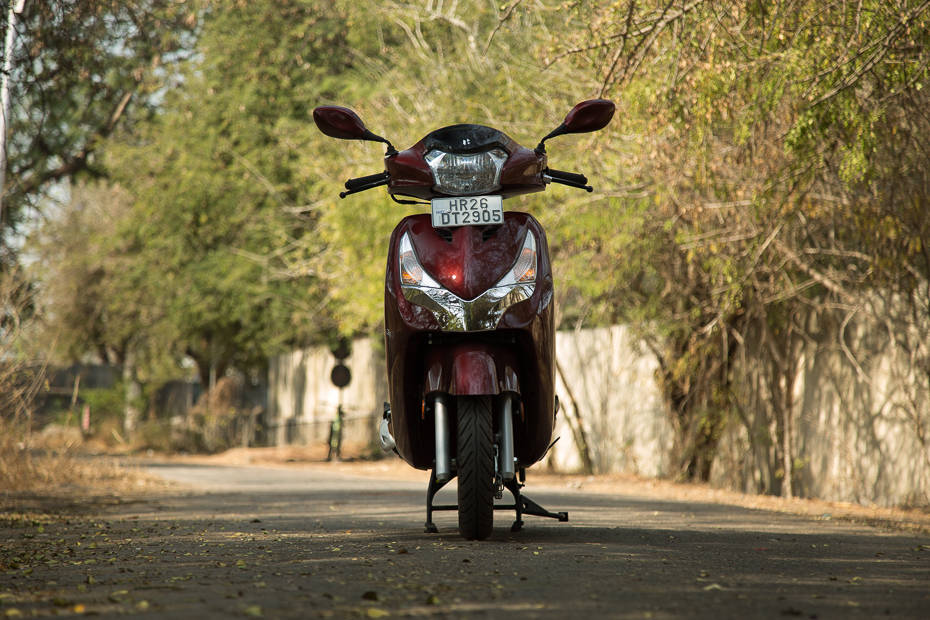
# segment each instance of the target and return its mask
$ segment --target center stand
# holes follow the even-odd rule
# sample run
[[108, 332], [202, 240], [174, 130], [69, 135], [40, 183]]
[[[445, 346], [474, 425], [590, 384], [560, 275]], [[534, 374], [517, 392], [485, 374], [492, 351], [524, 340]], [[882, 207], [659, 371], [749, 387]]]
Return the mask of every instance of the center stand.
[[[522, 518], [524, 514], [556, 519], [561, 522], [568, 522], [568, 513], [563, 511], [556, 513], [548, 511], [520, 492], [524, 485], [515, 478], [505, 483], [505, 487], [511, 492], [514, 498], [514, 504], [494, 505], [494, 510], [516, 510], [516, 519], [511, 528], [511, 532], [516, 532], [521, 530], [524, 524]], [[450, 481], [438, 482], [433, 468], [430, 476], [427, 495], [427, 517], [425, 525], [425, 533], [438, 533], [438, 529], [432, 520], [432, 511], [453, 511], [458, 510], [458, 504], [449, 504], [433, 505], [435, 494]], [[521, 470], [520, 480], [525, 480], [525, 470]]]

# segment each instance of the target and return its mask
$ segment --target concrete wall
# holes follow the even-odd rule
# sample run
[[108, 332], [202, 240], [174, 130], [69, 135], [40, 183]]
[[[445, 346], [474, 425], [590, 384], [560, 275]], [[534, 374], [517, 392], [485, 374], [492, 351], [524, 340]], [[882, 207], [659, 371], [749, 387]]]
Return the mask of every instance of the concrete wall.
[[[920, 386], [919, 370], [897, 347], [871, 342], [856, 366], [836, 344], [835, 334], [826, 334], [823, 341], [810, 344], [804, 354], [795, 388], [795, 495], [861, 503], [930, 505], [930, 429], [921, 427], [930, 420], [930, 404]], [[540, 466], [568, 472], [578, 469], [581, 460], [567, 420], [577, 408], [589, 440], [592, 460], [597, 470], [660, 477], [669, 474], [668, 454], [674, 440], [669, 416], [655, 382], [656, 359], [635, 340], [628, 327], [615, 327], [557, 333], [557, 355], [564, 379], [559, 375], [556, 388], [562, 405], [555, 434], [561, 438]], [[269, 380], [269, 422], [273, 444], [324, 442], [339, 400], [339, 392], [328, 379], [335, 360], [325, 347], [290, 353], [272, 361]], [[744, 418], [730, 421], [711, 472], [714, 485], [756, 492], [771, 490], [779, 465], [770, 439], [776, 436], [770, 413], [770, 396], [761, 377], [765, 371], [747, 355], [742, 363]], [[347, 416], [346, 440], [377, 443], [377, 427], [387, 390], [381, 342], [356, 339], [348, 364], [354, 377], [342, 397]], [[868, 328], [863, 326], [860, 341], [869, 344]]]
[[[795, 495], [864, 504], [930, 506], [930, 401], [926, 374], [913, 354], [918, 347], [899, 347], [900, 333], [893, 333], [872, 321], [862, 320], [841, 330], [836, 324], [816, 325], [817, 340], [804, 344], [794, 386], [793, 430]], [[766, 491], [781, 473], [770, 439], [776, 436], [765, 374], [768, 370], [758, 361], [762, 356], [753, 354], [753, 343], [747, 342], [748, 353], [740, 366], [744, 416], [728, 425], [712, 470], [712, 484], [753, 492]], [[848, 342], [845, 350], [839, 343]]]
[[[598, 471], [626, 471], [651, 477], [665, 474], [665, 446], [672, 444], [671, 432], [653, 376], [656, 365], [654, 358], [638, 350], [627, 327], [611, 327], [557, 334], [556, 347], [564, 377], [568, 380], [589, 439], [592, 456]], [[294, 352], [273, 359], [269, 370], [269, 409], [266, 421], [272, 445], [326, 441], [339, 400], [339, 390], [332, 385], [329, 376], [335, 360], [327, 348], [318, 347]], [[347, 422], [345, 439], [349, 441], [377, 443], [377, 427], [387, 395], [384, 353], [379, 341], [359, 339], [354, 342], [352, 355], [346, 363], [353, 373], [352, 383], [341, 394]], [[580, 458], [565, 417], [574, 414], [574, 406], [561, 376], [557, 377], [557, 392], [562, 405], [554, 435], [561, 438], [547, 457], [546, 466], [562, 471], [573, 471], [580, 467]]]
[[269, 385], [268, 408], [266, 419], [269, 441], [272, 445], [305, 444], [328, 441], [330, 422], [335, 418], [340, 399], [345, 413], [344, 441], [373, 443], [377, 441], [377, 424], [381, 416], [387, 391], [383, 354], [379, 342], [369, 339], [356, 339], [353, 343], [351, 356], [345, 361], [353, 376], [350, 383], [342, 392], [331, 383], [330, 374], [336, 361], [327, 347], [318, 347], [296, 351], [272, 359], [269, 368]]
[[557, 358], [561, 373], [557, 374], [556, 388], [561, 407], [555, 435], [562, 437], [550, 452], [549, 463], [555, 470], [570, 471], [579, 469], [582, 463], [566, 418], [574, 415], [576, 406], [588, 439], [592, 463], [597, 472], [624, 472], [653, 477], [663, 477], [668, 471], [667, 454], [673, 440], [672, 430], [661, 395], [654, 379], [658, 364], [654, 356], [644, 350], [625, 325], [612, 327], [559, 332], [556, 339]]

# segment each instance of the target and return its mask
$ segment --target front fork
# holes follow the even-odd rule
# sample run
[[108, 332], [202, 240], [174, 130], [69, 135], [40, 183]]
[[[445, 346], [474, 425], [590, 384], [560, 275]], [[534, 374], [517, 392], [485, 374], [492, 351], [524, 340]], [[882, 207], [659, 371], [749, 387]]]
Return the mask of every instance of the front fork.
[[513, 406], [514, 398], [512, 394], [506, 393], [502, 397], [502, 403], [498, 410], [498, 429], [496, 445], [498, 457], [498, 461], [495, 465], [495, 471], [501, 487], [506, 483], [514, 479], [515, 471], [513, 420]]
[[[500, 405], [496, 408], [497, 425], [498, 431], [495, 436], [495, 477], [498, 490], [502, 492], [504, 484], [514, 479], [515, 473], [513, 422], [513, 395], [507, 393], [500, 396]], [[434, 421], [435, 461], [434, 468], [436, 481], [443, 484], [452, 479], [451, 439], [448, 409], [448, 395], [441, 393], [435, 396], [433, 405]]]
[[434, 418], [434, 430], [435, 452], [434, 474], [437, 482], [444, 484], [453, 478], [451, 458], [448, 407], [448, 394], [436, 394], [433, 406]]
[[[522, 515], [527, 514], [568, 521], [568, 514], [564, 512], [553, 513], [545, 509], [521, 493], [525, 471], [521, 469], [520, 481], [516, 476], [516, 461], [514, 457], [514, 446], [513, 423], [514, 395], [506, 393], [498, 401], [495, 410], [497, 425], [494, 448], [495, 462], [495, 494], [497, 499], [501, 498], [506, 487], [514, 497], [513, 505], [495, 505], [494, 510], [516, 510], [516, 519], [510, 531], [519, 531], [523, 525]], [[454, 477], [454, 464], [451, 455], [451, 441], [447, 394], [442, 393], [435, 395], [433, 405], [434, 417], [435, 461], [428, 485], [426, 532], [439, 532], [432, 520], [432, 512], [438, 510], [457, 510], [459, 505], [434, 505], [433, 500], [437, 492]]]

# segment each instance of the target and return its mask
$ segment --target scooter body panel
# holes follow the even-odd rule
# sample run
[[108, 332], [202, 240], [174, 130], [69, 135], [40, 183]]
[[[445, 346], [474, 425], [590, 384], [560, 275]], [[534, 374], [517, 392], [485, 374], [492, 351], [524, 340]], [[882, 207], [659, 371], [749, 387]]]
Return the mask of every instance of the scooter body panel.
[[[505, 393], [518, 394], [520, 407], [514, 416], [514, 453], [523, 466], [540, 460], [548, 447], [554, 423], [554, 338], [552, 278], [545, 232], [530, 214], [506, 211], [504, 224], [496, 227], [464, 227], [443, 231], [432, 228], [428, 215], [414, 215], [401, 220], [391, 237], [386, 273], [385, 322], [387, 365], [391, 411], [391, 429], [399, 456], [418, 469], [430, 469], [435, 455], [432, 420], [428, 396], [433, 394], [498, 396]], [[408, 300], [400, 281], [398, 254], [400, 240], [406, 233], [423, 267], [436, 282], [461, 299], [472, 300], [494, 286], [513, 265], [528, 233], [535, 236], [537, 251], [536, 283], [529, 298], [509, 306], [494, 323], [475, 330], [445, 330], [433, 310]]]

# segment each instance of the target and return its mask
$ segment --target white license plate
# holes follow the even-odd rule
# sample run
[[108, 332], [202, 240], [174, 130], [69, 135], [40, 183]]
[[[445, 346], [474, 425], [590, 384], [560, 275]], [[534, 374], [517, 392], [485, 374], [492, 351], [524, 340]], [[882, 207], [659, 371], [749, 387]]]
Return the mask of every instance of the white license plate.
[[448, 227], [468, 225], [491, 225], [503, 223], [502, 196], [490, 196], [460, 197], [436, 198], [431, 200], [432, 227]]

